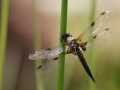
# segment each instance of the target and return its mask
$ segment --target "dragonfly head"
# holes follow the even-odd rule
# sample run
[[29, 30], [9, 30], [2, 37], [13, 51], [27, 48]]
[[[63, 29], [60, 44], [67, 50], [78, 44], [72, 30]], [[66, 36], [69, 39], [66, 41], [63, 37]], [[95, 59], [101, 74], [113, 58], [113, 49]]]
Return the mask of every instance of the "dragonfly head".
[[68, 37], [72, 37], [73, 36], [68, 33], [66, 33], [62, 35], [62, 41], [63, 39], [66, 43]]

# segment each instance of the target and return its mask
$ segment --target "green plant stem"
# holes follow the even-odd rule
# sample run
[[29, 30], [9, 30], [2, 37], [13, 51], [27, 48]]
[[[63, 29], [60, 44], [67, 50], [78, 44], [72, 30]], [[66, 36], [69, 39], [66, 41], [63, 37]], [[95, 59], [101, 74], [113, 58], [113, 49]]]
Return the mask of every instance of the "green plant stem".
[[[65, 55], [63, 54], [62, 53], [60, 57], [63, 57], [61, 58], [60, 58], [58, 63], [58, 67], [62, 65], [62, 67], [58, 69], [58, 75], [57, 86], [57, 90], [63, 90], [64, 84], [64, 69]], [[62, 4], [61, 13], [61, 22], [60, 31], [60, 35], [61, 37], [63, 33], [66, 33], [67, 21], [67, 8], [68, 0], [62, 0]], [[65, 47], [63, 47], [64, 53], [65, 51]], [[61, 42], [60, 41], [60, 43], [61, 43]]]
[[[92, 0], [91, 3], [90, 7], [91, 5], [90, 10], [90, 20], [89, 18], [90, 24], [94, 21], [95, 16], [95, 12], [96, 0]], [[93, 74], [95, 77], [95, 61], [93, 55], [95, 54], [92, 52], [88, 54], [90, 55], [88, 56], [90, 61], [89, 60], [90, 64], [90, 65], [92, 69]], [[95, 87], [96, 86], [92, 84], [96, 84], [92, 82], [90, 78], [89, 80], [89, 90], [96, 90]], [[91, 33], [91, 32], [90, 31], [90, 33]]]
[[[37, 7], [37, 0], [33, 0], [33, 22], [34, 36], [34, 49], [35, 51], [40, 49], [41, 46], [40, 41], [40, 28], [39, 15]], [[36, 81], [36, 90], [44, 90], [43, 83], [43, 77], [40, 75], [36, 76], [38, 75], [35, 75]], [[40, 62], [42, 61], [39, 60], [35, 61], [35, 69], [42, 63]]]
[[1, 23], [0, 28], [0, 90], [2, 90], [3, 75], [4, 63], [4, 61], [5, 57], [4, 59], [6, 47], [6, 39], [7, 35], [8, 23], [9, 9], [9, 0], [2, 0], [2, 4], [1, 15], [1, 20], [0, 25]]
[[93, 21], [95, 17], [95, 10], [96, 4], [96, 0], [92, 0], [91, 4], [90, 7], [91, 5], [90, 12], [90, 20], [89, 18], [90, 23], [90, 25]]

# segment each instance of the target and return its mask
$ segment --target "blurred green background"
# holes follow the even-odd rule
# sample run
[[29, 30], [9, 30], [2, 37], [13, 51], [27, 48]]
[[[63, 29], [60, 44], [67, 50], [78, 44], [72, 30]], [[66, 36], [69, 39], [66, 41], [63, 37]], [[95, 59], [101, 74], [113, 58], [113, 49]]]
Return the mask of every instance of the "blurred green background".
[[[6, 49], [4, 69], [3, 86], [3, 90], [56, 90], [57, 82], [57, 71], [54, 71], [50, 73], [42, 75], [42, 77], [40, 78], [38, 84], [36, 81], [36, 77], [40, 77], [35, 75], [35, 67], [39, 65], [35, 65], [35, 61], [32, 61], [28, 59], [29, 54], [34, 51], [34, 31], [35, 33], [34, 26], [34, 19], [35, 17], [37, 21], [38, 19], [39, 27], [39, 41], [37, 42], [41, 42], [41, 48], [47, 48], [59, 44], [60, 20], [61, 0], [40, 0], [36, 1], [36, 2], [35, 6], [38, 11], [37, 13], [37, 17], [34, 16], [33, 1], [31, 0], [10, 0], [9, 22], [8, 25], [7, 44]], [[76, 61], [71, 63], [65, 67], [64, 88], [64, 90], [120, 90], [120, 54], [120, 39], [119, 41], [120, 35], [120, 5], [120, 1], [118, 0], [96, 0], [95, 14], [95, 18], [96, 17], [102, 12], [107, 10], [111, 12], [111, 16], [109, 20], [105, 26], [102, 28], [114, 28], [115, 32], [113, 36], [102, 46], [92, 52], [93, 54], [92, 59], [91, 61], [89, 54], [91, 53], [84, 53], [86, 59], [90, 66], [94, 76], [95, 76], [96, 82], [97, 83], [93, 83], [84, 70], [80, 62], [77, 59]], [[68, 0], [68, 15], [67, 32], [71, 33], [74, 37], [76, 37], [85, 30], [90, 23], [89, 18], [90, 14], [91, 2], [93, 0]], [[38, 87], [42, 87], [45, 89], [37, 89], [36, 85], [40, 86]], [[69, 59], [75, 59], [73, 58], [75, 57], [71, 58]], [[90, 62], [94, 62], [94, 66], [93, 63]]]

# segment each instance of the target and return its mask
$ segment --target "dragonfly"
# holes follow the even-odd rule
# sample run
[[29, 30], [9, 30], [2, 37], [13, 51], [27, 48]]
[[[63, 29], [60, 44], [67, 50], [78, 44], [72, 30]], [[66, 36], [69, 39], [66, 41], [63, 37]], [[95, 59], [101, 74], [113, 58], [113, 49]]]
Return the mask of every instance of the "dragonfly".
[[[39, 66], [37, 67], [36, 71], [36, 75], [38, 75], [48, 73], [54, 70], [56, 70], [61, 67], [63, 66], [61, 65], [58, 66], [58, 61], [60, 57], [60, 54], [71, 55], [75, 56], [81, 63], [83, 67], [88, 75], [93, 81], [94, 82], [96, 82], [94, 78], [90, 68], [82, 52], [90, 52], [104, 44], [112, 35], [114, 33], [114, 29], [110, 28], [102, 29], [102, 28], [106, 23], [108, 20], [110, 16], [110, 12], [108, 11], [104, 11], [106, 12], [102, 12], [88, 27], [88, 28], [84, 30], [82, 34], [81, 34], [76, 38], [75, 38], [69, 33], [65, 33], [61, 36], [62, 44], [62, 45], [49, 48], [37, 51], [34, 52], [29, 55], [29, 59], [32, 60], [45, 60], [45, 62]], [[65, 59], [65, 65], [69, 64], [71, 62], [75, 60]], [[66, 46], [67, 48], [65, 52], [64, 51], [63, 46]]]

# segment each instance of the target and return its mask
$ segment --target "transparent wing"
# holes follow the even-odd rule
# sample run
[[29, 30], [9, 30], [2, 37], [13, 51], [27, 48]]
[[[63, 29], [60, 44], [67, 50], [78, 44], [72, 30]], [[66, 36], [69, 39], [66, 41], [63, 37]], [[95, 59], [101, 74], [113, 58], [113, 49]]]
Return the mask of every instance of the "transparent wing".
[[114, 30], [110, 28], [108, 28], [104, 30], [101, 29], [106, 23], [108, 20], [110, 16], [110, 12], [108, 11], [104, 11], [106, 12], [101, 13], [94, 21], [83, 33], [76, 38], [77, 41], [81, 43], [85, 43], [86, 47], [86, 51], [90, 52], [91, 51], [99, 47], [107, 41], [111, 36], [114, 32]]
[[[35, 51], [35, 52], [30, 54], [29, 57], [29, 59], [33, 60], [42, 59], [43, 60], [43, 64], [42, 64], [39, 66], [38, 67], [36, 70], [36, 75], [48, 73], [54, 70], [58, 70], [56, 69], [63, 67], [61, 63], [58, 68], [58, 62], [59, 58], [62, 58], [58, 55], [63, 54], [65, 54], [61, 52], [63, 52], [63, 47], [61, 46], [56, 46], [51, 48], [50, 48], [37, 51]], [[77, 60], [77, 58], [71, 59], [71, 57], [75, 56], [72, 54], [66, 54], [65, 61], [65, 65], [66, 65], [76, 60]]]
[[58, 60], [58, 56], [55, 57], [44, 60], [46, 61], [42, 63], [44, 64], [41, 64], [36, 70], [36, 75], [45, 74], [50, 72], [58, 68], [55, 67], [58, 67], [58, 62], [57, 64]]
[[50, 58], [58, 55], [63, 52], [63, 50], [62, 46], [57, 46], [50, 48], [37, 51], [35, 51], [35, 52], [30, 54], [29, 57], [30, 60], [45, 59]]
[[93, 36], [98, 33], [100, 32], [101, 28], [105, 25], [108, 20], [110, 16], [110, 12], [108, 11], [104, 11], [106, 12], [101, 13], [93, 22], [83, 33], [76, 38], [76, 40], [80, 42], [85, 39], [89, 37]]
[[87, 42], [86, 47], [86, 51], [88, 52], [92, 51], [97, 48], [101, 46], [103, 44], [111, 37], [114, 32], [115, 31], [111, 28], [108, 28], [104, 30], [100, 33], [96, 34], [95, 35], [85, 39], [86, 40], [81, 41], [83, 42]]
[[[59, 68], [64, 67], [62, 64], [58, 66], [58, 62], [59, 58], [62, 58], [59, 56], [55, 56], [57, 57], [50, 58], [48, 59], [41, 65], [36, 69], [36, 75], [45, 74], [50, 72], [54, 70], [57, 70]], [[66, 55], [65, 60], [65, 65], [67, 65], [72, 62], [78, 59], [76, 58], [70, 58], [74, 55], [70, 54], [68, 55]]]

